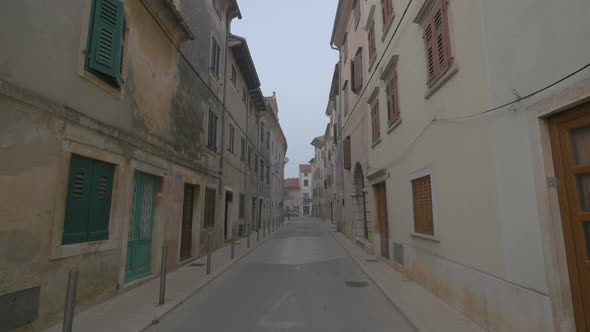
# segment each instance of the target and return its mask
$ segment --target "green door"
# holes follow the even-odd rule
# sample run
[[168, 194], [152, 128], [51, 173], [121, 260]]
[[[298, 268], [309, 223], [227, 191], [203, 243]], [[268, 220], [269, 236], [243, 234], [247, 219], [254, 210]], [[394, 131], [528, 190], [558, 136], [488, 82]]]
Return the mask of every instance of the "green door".
[[128, 235], [128, 243], [126, 263], [125, 283], [145, 276], [151, 273], [150, 267], [152, 234], [156, 190], [157, 178], [153, 176], [137, 172], [134, 179], [133, 206], [133, 214]]

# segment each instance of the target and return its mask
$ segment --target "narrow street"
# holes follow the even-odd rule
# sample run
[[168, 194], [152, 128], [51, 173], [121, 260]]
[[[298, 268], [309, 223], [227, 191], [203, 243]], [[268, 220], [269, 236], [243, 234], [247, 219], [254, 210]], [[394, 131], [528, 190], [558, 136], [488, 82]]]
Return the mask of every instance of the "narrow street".
[[310, 218], [297, 218], [228, 270], [169, 314], [147, 331], [344, 331], [413, 331], [411, 325], [388, 300], [333, 237], [327, 227]]

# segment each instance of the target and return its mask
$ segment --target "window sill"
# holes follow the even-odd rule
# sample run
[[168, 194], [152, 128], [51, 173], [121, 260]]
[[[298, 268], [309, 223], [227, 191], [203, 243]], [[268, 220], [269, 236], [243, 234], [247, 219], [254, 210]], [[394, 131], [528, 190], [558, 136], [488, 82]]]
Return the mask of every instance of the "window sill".
[[109, 240], [73, 244], [55, 246], [57, 247], [51, 247], [49, 259], [54, 260], [77, 256], [86, 254], [113, 250], [118, 248], [117, 243], [113, 238]]
[[378, 138], [372, 141], [371, 149], [372, 148], [373, 148], [378, 145], [381, 141], [382, 140], [381, 137]]
[[125, 85], [124, 81], [119, 91], [115, 88], [104, 82], [93, 74], [85, 69], [81, 69], [77, 72], [81, 77], [87, 80], [91, 83], [95, 85], [104, 90], [116, 98], [120, 100], [124, 100], [125, 94]]
[[435, 236], [424, 234], [413, 232], [409, 233], [412, 237], [419, 238], [435, 242], [440, 243], [440, 240], [438, 236]]
[[397, 119], [397, 120], [390, 124], [389, 125], [387, 132], [387, 134], [389, 134], [402, 123], [402, 121], [401, 117]]
[[429, 88], [425, 94], [424, 98], [427, 99], [429, 98], [436, 92], [448, 81], [458, 72], [459, 68], [457, 64], [453, 63], [446, 73], [441, 77]]

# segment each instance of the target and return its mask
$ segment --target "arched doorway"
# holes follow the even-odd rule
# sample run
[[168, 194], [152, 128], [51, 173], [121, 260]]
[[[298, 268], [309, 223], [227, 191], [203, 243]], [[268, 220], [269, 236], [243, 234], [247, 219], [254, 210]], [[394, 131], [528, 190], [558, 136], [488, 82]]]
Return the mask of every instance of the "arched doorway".
[[356, 163], [354, 171], [354, 191], [352, 195], [353, 209], [353, 225], [355, 236], [360, 238], [369, 239], [369, 230], [367, 218], [367, 209], [366, 194], [364, 191], [365, 186], [363, 169], [360, 163]]

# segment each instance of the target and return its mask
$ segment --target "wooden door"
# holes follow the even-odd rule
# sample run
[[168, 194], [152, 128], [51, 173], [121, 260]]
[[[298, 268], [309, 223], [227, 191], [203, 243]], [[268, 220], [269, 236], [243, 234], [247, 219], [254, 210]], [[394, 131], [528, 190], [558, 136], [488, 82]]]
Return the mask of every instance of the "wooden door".
[[134, 179], [133, 212], [131, 223], [128, 234], [128, 243], [126, 263], [125, 282], [131, 281], [147, 275], [151, 273], [151, 258], [152, 236], [157, 181], [156, 177], [142, 173], [136, 172]]
[[374, 186], [377, 208], [377, 215], [379, 228], [380, 238], [381, 253], [382, 257], [389, 259], [389, 240], [388, 219], [387, 204], [386, 187], [384, 181]]
[[559, 198], [565, 244], [577, 330], [584, 332], [590, 331], [590, 104], [585, 104], [565, 113], [551, 118], [551, 141], [557, 178]]
[[192, 247], [192, 227], [193, 221], [194, 199], [194, 186], [189, 184], [185, 184], [184, 190], [183, 211], [181, 231], [181, 246], [180, 259], [183, 260], [190, 258], [192, 255], [191, 251]]

